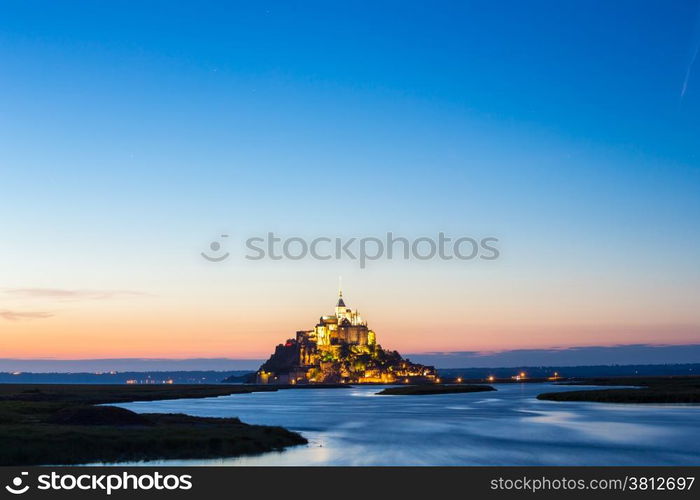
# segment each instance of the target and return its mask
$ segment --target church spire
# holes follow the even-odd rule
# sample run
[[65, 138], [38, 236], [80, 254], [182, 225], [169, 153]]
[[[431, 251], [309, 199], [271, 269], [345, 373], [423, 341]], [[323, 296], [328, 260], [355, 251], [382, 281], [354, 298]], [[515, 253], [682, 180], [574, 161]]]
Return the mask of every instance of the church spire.
[[338, 301], [336, 307], [346, 307], [346, 306], [343, 299], [342, 288], [342, 277], [339, 276], [339, 292]]

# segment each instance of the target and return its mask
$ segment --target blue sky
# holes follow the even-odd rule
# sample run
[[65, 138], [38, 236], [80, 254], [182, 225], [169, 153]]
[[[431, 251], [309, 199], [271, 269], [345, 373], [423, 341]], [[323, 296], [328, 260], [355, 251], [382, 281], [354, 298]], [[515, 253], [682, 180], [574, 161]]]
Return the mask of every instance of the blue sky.
[[[390, 320], [391, 295], [426, 309], [426, 315], [457, 316], [441, 349], [470, 350], [489, 346], [473, 337], [485, 323], [498, 326], [498, 308], [526, 324], [571, 329], [598, 317], [601, 332], [633, 328], [613, 341], [635, 341], [635, 327], [646, 331], [638, 341], [697, 341], [700, 276], [697, 270], [700, 168], [700, 1], [663, 2], [360, 2], [356, 3], [296, 2], [4, 2], [0, 25], [0, 208], [3, 218], [4, 288], [129, 289], [159, 297], [160, 303], [130, 306], [159, 313], [181, 307], [188, 296], [207, 297], [223, 316], [225, 299], [246, 300], [246, 308], [257, 311], [269, 300], [285, 299], [288, 316], [333, 291], [339, 273], [376, 314], [395, 345], [417, 352], [418, 339], [402, 345], [401, 322]], [[398, 265], [365, 272], [344, 265], [248, 266], [240, 262], [217, 274], [188, 259], [220, 232], [250, 235], [273, 230], [288, 234], [375, 235], [390, 230], [412, 236], [441, 231], [499, 236], [504, 259], [490, 270]], [[127, 327], [117, 313], [75, 305], [73, 323], [32, 325], [60, 333], [88, 320]], [[14, 331], [7, 348], [21, 356], [34, 354], [22, 341], [25, 326], [3, 324]], [[12, 301], [0, 305], [2, 310], [62, 310], [63, 305]], [[235, 334], [236, 325], [212, 323], [211, 354], [218, 354], [218, 339]], [[577, 344], [571, 335], [550, 333], [530, 348]], [[581, 344], [598, 345], [602, 334], [575, 333]], [[509, 343], [517, 334], [509, 322], [502, 335]], [[114, 354], [107, 344], [89, 355]], [[455, 310], [468, 301], [475, 310]], [[418, 282], [432, 294], [415, 292]], [[59, 342], [59, 333], [42, 341]]]

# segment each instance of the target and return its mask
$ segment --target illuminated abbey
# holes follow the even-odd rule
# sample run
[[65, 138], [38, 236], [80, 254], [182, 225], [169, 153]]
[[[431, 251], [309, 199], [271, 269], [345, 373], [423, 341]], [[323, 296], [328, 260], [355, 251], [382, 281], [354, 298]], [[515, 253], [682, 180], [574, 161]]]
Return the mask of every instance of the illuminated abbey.
[[392, 383], [398, 381], [407, 381], [435, 380], [436, 374], [434, 367], [416, 364], [402, 358], [398, 352], [385, 350], [377, 344], [376, 333], [371, 330], [358, 312], [346, 306], [340, 290], [334, 314], [321, 316], [315, 327], [310, 330], [297, 331], [295, 337], [277, 346], [273, 356], [258, 369], [257, 378], [259, 383]]

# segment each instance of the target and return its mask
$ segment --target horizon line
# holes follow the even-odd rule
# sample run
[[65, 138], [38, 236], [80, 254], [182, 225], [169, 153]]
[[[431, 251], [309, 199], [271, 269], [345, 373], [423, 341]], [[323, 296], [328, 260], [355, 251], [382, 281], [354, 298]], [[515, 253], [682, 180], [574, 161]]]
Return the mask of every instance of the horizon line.
[[[426, 355], [435, 356], [442, 355], [447, 356], [455, 354], [463, 355], [467, 354], [479, 356], [487, 356], [505, 353], [534, 351], [541, 352], [555, 352], [580, 349], [606, 349], [639, 347], [652, 348], [681, 347], [689, 347], [700, 346], [700, 341], [691, 343], [641, 343], [619, 344], [599, 344], [564, 346], [540, 347], [527, 347], [511, 349], [489, 349], [473, 350], [465, 349], [455, 350], [421, 351], [405, 352], [404, 356], [419, 355]], [[255, 361], [267, 359], [268, 354], [261, 357], [253, 356], [213, 356], [179, 357], [131, 356], [97, 357], [0, 357], [0, 361], [100, 361], [123, 360], [148, 361], [187, 361], [210, 360]]]

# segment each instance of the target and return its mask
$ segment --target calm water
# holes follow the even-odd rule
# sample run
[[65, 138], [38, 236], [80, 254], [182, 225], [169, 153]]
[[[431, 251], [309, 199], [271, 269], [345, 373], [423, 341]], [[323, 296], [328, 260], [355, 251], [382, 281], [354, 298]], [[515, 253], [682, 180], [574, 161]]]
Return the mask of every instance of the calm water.
[[497, 392], [419, 396], [376, 396], [381, 386], [340, 389], [286, 390], [271, 393], [255, 393], [212, 398], [128, 403], [120, 406], [139, 412], [177, 412], [200, 416], [228, 417], [235, 416], [248, 423], [278, 425], [301, 432], [309, 441], [309, 446], [295, 447], [283, 452], [231, 459], [149, 462], [144, 464], [249, 465], [667, 465], [700, 465], [700, 405], [635, 405], [536, 401], [535, 396], [542, 392], [573, 390], [581, 388], [538, 384], [496, 384]]

